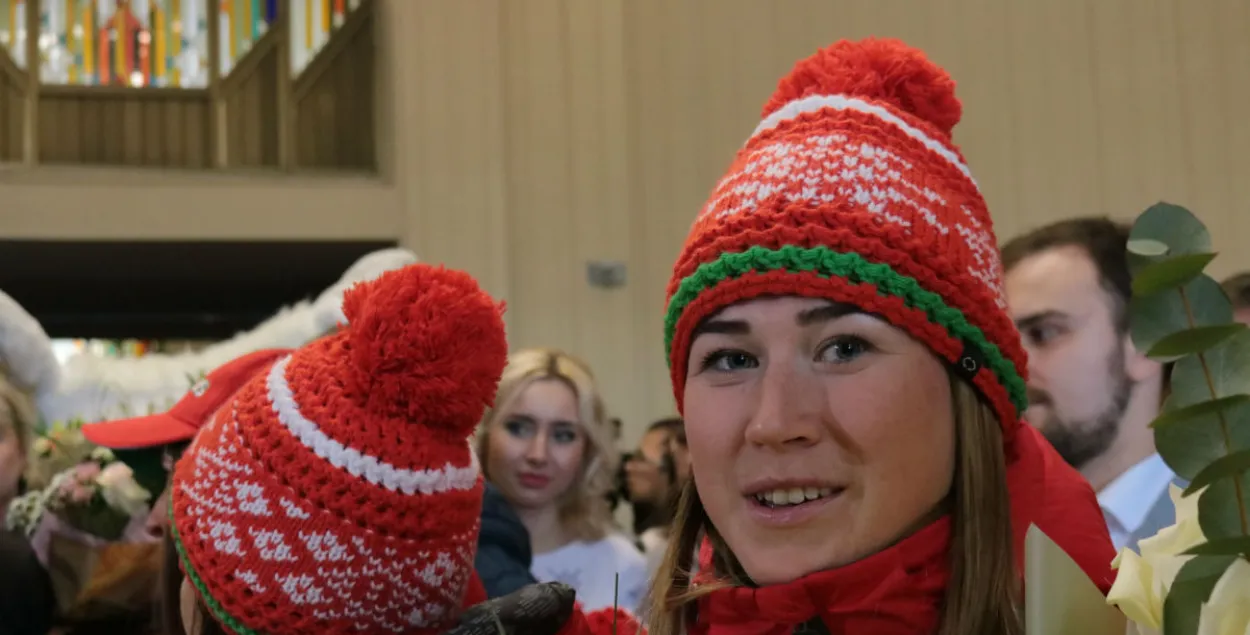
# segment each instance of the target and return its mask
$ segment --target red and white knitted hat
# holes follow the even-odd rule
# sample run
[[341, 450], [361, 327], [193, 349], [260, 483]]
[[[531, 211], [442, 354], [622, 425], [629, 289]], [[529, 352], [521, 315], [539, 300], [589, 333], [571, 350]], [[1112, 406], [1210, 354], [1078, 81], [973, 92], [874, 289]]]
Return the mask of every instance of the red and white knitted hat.
[[199, 434], [176, 466], [172, 481], [173, 538], [184, 572], [210, 614], [229, 631], [239, 634], [437, 633], [454, 623], [462, 608], [486, 599], [473, 570], [483, 487], [478, 460], [468, 440], [494, 395], [508, 353], [501, 308], [465, 273], [419, 264], [386, 273], [347, 292], [342, 305], [349, 325], [282, 358], [248, 382]]
[[896, 40], [841, 41], [796, 64], [764, 107], [761, 120], [693, 224], [669, 282], [665, 331], [674, 390], [679, 406], [682, 402], [691, 332], [706, 317], [732, 303], [767, 294], [835, 298], [881, 315], [928, 345], [983, 393], [1000, 416], [1006, 436], [1013, 436], [1025, 405], [1025, 354], [1006, 308], [1000, 261], [989, 212], [964, 159], [950, 138], [962, 112], [951, 77], [920, 51]]

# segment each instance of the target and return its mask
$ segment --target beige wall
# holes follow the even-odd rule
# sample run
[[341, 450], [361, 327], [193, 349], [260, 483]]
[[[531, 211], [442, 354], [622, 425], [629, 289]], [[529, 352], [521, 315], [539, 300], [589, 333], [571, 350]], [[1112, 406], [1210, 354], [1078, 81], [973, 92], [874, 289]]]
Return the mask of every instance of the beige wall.
[[[954, 75], [967, 110], [956, 132], [1004, 238], [1052, 219], [1095, 212], [1127, 218], [1160, 198], [1188, 205], [1210, 225], [1224, 254], [1216, 263], [1219, 275], [1250, 264], [1236, 237], [1250, 235], [1250, 119], [1243, 111], [1250, 98], [1250, 4], [1241, 0], [1052, 0], [1045, 2], [879, 0], [873, 3], [823, 0], [384, 0], [380, 48], [385, 51], [383, 183], [353, 180], [281, 182], [249, 178], [186, 177], [141, 190], [133, 186], [154, 177], [134, 174], [0, 174], [0, 235], [52, 237], [399, 237], [427, 260], [467, 268], [510, 303], [509, 326], [513, 345], [559, 345], [582, 355], [595, 366], [613, 410], [626, 419], [631, 440], [640, 426], [672, 408], [660, 339], [664, 281], [695, 211], [750, 129], [776, 81], [796, 60], [836, 38], [891, 34], [923, 47]], [[630, 285], [612, 292], [588, 288], [583, 264], [590, 258], [628, 261]]]

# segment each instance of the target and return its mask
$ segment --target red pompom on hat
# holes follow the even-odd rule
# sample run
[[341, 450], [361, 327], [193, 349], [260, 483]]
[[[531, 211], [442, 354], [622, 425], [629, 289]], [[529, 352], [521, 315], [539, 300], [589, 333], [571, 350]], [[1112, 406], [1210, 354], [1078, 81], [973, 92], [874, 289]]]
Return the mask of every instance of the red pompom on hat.
[[494, 394], [508, 355], [501, 308], [463, 273], [416, 263], [349, 290], [343, 303], [347, 326], [284, 357], [246, 384], [200, 433], [175, 468], [172, 481], [173, 536], [182, 567], [208, 612], [228, 630], [240, 634], [438, 633], [454, 623], [462, 608], [486, 599], [473, 570], [483, 487], [480, 467], [468, 439]]
[[948, 138], [962, 116], [962, 106], [955, 94], [955, 83], [946, 71], [929, 60], [923, 52], [898, 40], [869, 38], [861, 41], [840, 41], [797, 63], [788, 75], [782, 79], [776, 91], [763, 110], [762, 117], [767, 117], [798, 100], [813, 96], [846, 95], [881, 103], [916, 118], [912, 123], [931, 125]]

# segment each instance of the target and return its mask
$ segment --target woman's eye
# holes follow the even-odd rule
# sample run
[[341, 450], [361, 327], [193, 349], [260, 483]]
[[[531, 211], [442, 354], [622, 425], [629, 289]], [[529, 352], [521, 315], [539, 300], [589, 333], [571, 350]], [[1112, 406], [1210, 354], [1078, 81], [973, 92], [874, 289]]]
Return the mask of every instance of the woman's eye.
[[865, 353], [869, 352], [872, 348], [870, 344], [862, 338], [851, 336], [844, 336], [832, 339], [821, 351], [821, 356], [824, 361], [837, 364], [843, 364], [853, 361]]
[[1049, 343], [1061, 334], [1060, 328], [1053, 326], [1035, 326], [1028, 329], [1024, 332], [1025, 339], [1037, 346], [1043, 346]]
[[567, 444], [575, 442], [578, 437], [576, 432], [570, 429], [556, 429], [552, 434], [552, 439], [559, 444]]
[[507, 432], [514, 437], [523, 438], [530, 436], [532, 433], [533, 425], [531, 422], [518, 420], [510, 420], [505, 422], [504, 427]]
[[712, 352], [705, 357], [701, 365], [702, 370], [712, 370], [722, 372], [729, 372], [757, 367], [759, 362], [753, 355], [740, 351], [729, 351], [724, 350]]

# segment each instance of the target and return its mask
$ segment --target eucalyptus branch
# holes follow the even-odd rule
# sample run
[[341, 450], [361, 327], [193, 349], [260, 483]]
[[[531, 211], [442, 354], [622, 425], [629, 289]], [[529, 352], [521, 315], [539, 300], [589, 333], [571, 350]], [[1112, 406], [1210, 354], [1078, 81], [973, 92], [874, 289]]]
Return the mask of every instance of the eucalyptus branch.
[[[1241, 474], [1235, 474], [1232, 478], [1240, 519], [1241, 531], [1243, 535], [1250, 535], [1250, 519], [1243, 495]], [[1218, 409], [1217, 414], [1226, 454], [1234, 453], [1233, 441], [1229, 423], [1223, 409]], [[1197, 359], [1202, 369], [1205, 381], [1211, 398], [1216, 399], [1220, 397], [1215, 384], [1214, 379], [1204, 353], [1197, 353]], [[1190, 328], [1196, 328], [1198, 324], [1195, 318], [1192, 305], [1183, 285], [1178, 290], [1186, 313], [1186, 317]]]

